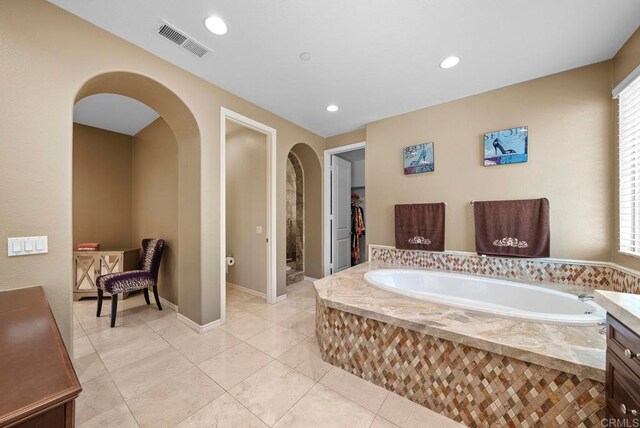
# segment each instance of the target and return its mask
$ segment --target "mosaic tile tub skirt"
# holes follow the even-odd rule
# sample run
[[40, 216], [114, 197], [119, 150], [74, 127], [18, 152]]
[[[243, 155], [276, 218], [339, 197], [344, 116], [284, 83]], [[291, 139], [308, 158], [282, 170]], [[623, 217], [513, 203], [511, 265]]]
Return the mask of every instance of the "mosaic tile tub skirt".
[[604, 417], [605, 397], [602, 383], [498, 354], [480, 350], [325, 306], [317, 298], [316, 323], [316, 335], [325, 361], [468, 426], [477, 427], [494, 426], [529, 427], [586, 427], [599, 426]]

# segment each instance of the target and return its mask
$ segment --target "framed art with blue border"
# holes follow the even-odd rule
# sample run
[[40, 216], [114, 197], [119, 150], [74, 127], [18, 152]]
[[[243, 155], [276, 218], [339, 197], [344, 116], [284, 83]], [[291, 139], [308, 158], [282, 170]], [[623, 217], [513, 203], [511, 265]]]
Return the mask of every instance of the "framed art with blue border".
[[434, 142], [430, 142], [406, 147], [403, 149], [404, 171], [404, 175], [409, 175], [430, 172], [434, 171]]
[[527, 127], [519, 127], [491, 132], [484, 134], [483, 146], [484, 156], [484, 166], [492, 166], [519, 163], [523, 163], [528, 161], [528, 131]]

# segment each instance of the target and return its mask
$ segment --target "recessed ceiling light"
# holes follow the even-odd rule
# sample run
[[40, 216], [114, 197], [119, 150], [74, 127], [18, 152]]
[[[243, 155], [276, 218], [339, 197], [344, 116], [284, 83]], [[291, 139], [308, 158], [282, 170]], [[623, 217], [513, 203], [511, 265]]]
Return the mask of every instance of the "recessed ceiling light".
[[444, 69], [448, 69], [456, 66], [460, 62], [460, 58], [456, 56], [450, 56], [442, 61], [439, 66]]
[[205, 20], [205, 25], [209, 31], [216, 35], [224, 35], [228, 32], [228, 28], [225, 22], [220, 17], [216, 16], [211, 16]]
[[326, 110], [329, 112], [335, 112], [339, 110], [339, 107], [337, 105], [331, 104], [326, 107]]
[[311, 58], [311, 54], [308, 52], [302, 52], [299, 56], [300, 60], [305, 61], [309, 61]]

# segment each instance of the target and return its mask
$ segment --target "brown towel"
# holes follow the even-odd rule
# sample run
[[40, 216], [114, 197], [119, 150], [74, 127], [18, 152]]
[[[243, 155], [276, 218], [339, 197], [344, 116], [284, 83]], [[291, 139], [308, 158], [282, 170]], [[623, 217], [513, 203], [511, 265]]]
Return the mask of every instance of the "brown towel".
[[396, 248], [401, 249], [415, 249], [433, 251], [444, 251], [445, 229], [445, 203], [432, 203], [430, 204], [408, 204], [395, 206], [395, 240]]
[[474, 202], [474, 210], [476, 241], [476, 249], [479, 254], [502, 256], [523, 257], [549, 257], [550, 251], [549, 202], [545, 197], [541, 199], [523, 200]]

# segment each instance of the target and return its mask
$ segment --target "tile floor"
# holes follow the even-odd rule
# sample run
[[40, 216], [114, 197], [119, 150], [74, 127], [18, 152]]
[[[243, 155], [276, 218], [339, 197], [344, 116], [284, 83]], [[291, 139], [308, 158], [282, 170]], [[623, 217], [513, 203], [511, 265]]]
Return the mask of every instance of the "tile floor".
[[74, 301], [75, 368], [84, 389], [77, 401], [76, 420], [79, 427], [279, 427], [376, 427], [448, 427], [459, 424], [322, 361], [314, 334], [315, 310], [314, 293], [310, 282], [301, 282], [288, 287], [288, 299], [275, 305], [268, 305], [261, 299], [233, 289], [227, 289], [227, 324], [200, 336], [178, 321], [175, 312], [169, 309], [158, 311], [154, 305], [146, 306], [141, 294], [119, 302], [118, 328], [109, 328], [110, 303], [106, 301], [102, 317], [95, 318], [96, 301], [92, 300]]

